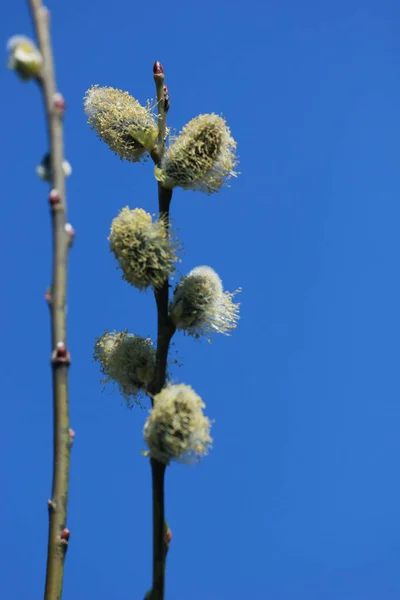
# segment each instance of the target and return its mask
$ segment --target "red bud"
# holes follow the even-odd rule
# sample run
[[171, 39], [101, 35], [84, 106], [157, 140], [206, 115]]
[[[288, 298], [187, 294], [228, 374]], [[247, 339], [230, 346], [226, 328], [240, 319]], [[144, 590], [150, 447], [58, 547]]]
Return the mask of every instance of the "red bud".
[[49, 198], [49, 202], [53, 207], [61, 202], [61, 198], [57, 189], [53, 189], [50, 191]]
[[74, 430], [71, 428], [69, 428], [69, 441], [70, 447], [72, 447], [74, 442], [75, 435], [76, 435]]
[[65, 110], [65, 100], [62, 94], [58, 92], [56, 92], [53, 97], [54, 106], [59, 113], [63, 114]]
[[68, 541], [70, 536], [70, 530], [66, 528], [65, 527], [60, 536], [60, 538], [63, 540]]
[[159, 61], [155, 61], [154, 65], [153, 66], [153, 73], [156, 75], [163, 74], [164, 72], [163, 66], [162, 65]]
[[64, 358], [67, 356], [68, 352], [66, 347], [64, 343], [63, 342], [59, 342], [57, 345], [56, 353], [57, 357]]
[[172, 531], [168, 528], [167, 532], [165, 534], [165, 541], [168, 546], [172, 539]]

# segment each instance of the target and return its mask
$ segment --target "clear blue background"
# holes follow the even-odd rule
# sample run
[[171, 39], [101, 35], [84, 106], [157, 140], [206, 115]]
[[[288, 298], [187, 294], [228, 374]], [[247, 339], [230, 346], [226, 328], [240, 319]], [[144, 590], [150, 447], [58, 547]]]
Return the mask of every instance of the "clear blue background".
[[[172, 205], [173, 220], [185, 247], [181, 273], [203, 263], [216, 268], [228, 290], [243, 287], [240, 325], [231, 338], [218, 338], [210, 345], [177, 335], [174, 351], [183, 366], [172, 371], [176, 380], [191, 384], [205, 400], [209, 417], [214, 418], [215, 449], [198, 467], [172, 466], [167, 473], [167, 514], [173, 533], [167, 576], [167, 600], [241, 600], [249, 598], [281, 600], [397, 600], [400, 596], [399, 374], [400, 304], [399, 266], [400, 6], [396, 0], [339, 0], [335, 3], [289, 0], [231, 2], [86, 2], [74, 0], [50, 4], [59, 89], [67, 97], [66, 154], [74, 169], [68, 184], [69, 218], [78, 233], [70, 262], [68, 324], [73, 364], [71, 370], [71, 426], [77, 431], [71, 466], [69, 525], [72, 534], [66, 564], [64, 600], [142, 600], [151, 580], [151, 505], [150, 472], [147, 460], [140, 455], [145, 410], [127, 410], [117, 392], [102, 392], [98, 367], [92, 360], [93, 339], [107, 328], [155, 335], [155, 308], [151, 294], [141, 294], [121, 280], [106, 240], [112, 218], [126, 205], [156, 211], [156, 192], [151, 163], [143, 166], [120, 162], [86, 125], [82, 107], [83, 93], [94, 83], [126, 89], [143, 102], [154, 95], [151, 66], [156, 58], [164, 64], [171, 100], [170, 125], [178, 129], [200, 112], [223, 112], [239, 145], [241, 177], [217, 197], [178, 191]], [[44, 579], [52, 456], [52, 419], [49, 359], [49, 317], [43, 296], [50, 279], [51, 250], [46, 186], [35, 176], [35, 168], [47, 147], [41, 100], [35, 85], [22, 83], [7, 69], [0, 70], [2, 121], [1, 234], [2, 278], [1, 313], [0, 557], [2, 595], [9, 600], [41, 597]], [[32, 31], [25, 1], [5, 4], [0, 18], [0, 39]]]

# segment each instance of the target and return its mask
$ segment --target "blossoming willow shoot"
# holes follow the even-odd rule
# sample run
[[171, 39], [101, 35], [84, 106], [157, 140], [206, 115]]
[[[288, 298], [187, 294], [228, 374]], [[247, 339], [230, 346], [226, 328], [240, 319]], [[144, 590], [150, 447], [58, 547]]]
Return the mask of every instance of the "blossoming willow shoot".
[[100, 363], [102, 372], [105, 376], [103, 382], [108, 384], [111, 380], [118, 384], [121, 393], [130, 405], [131, 400], [136, 401], [139, 393], [144, 390], [152, 378], [155, 362], [155, 350], [150, 338], [145, 338], [125, 332], [105, 332], [97, 341], [95, 345], [94, 358]]
[[7, 46], [7, 48], [9, 55], [8, 67], [16, 72], [22, 80], [27, 81], [31, 79], [36, 78], [40, 75], [42, 64], [42, 57], [40, 52], [33, 41], [26, 37], [17, 35], [9, 39]]
[[236, 144], [232, 137], [224, 119], [214, 114], [204, 114], [193, 119], [185, 126], [180, 134], [166, 151], [161, 162], [161, 168], [156, 167], [155, 172], [156, 178], [167, 188], [181, 187], [187, 190], [198, 190], [210, 194], [218, 191], [228, 179], [235, 175], [234, 168], [237, 162], [235, 154]]
[[[153, 70], [157, 101], [154, 114], [126, 92], [108, 87], [92, 86], [85, 95], [84, 108], [90, 126], [119, 158], [135, 163], [149, 156], [154, 161], [158, 200], [158, 219], [141, 208], [125, 206], [112, 221], [109, 244], [121, 270], [123, 279], [139, 290], [153, 289], [157, 311], [157, 344], [155, 349], [150, 339], [126, 333], [106, 332], [96, 341], [94, 357], [99, 363], [106, 382], [114, 381], [130, 406], [136, 402], [139, 394], [147, 395], [151, 403], [150, 415], [144, 426], [143, 433], [148, 449], [144, 454], [150, 458], [153, 494], [153, 575], [151, 588], [144, 597], [153, 600], [164, 600], [166, 558], [172, 536], [171, 530], [165, 519], [164, 494], [164, 479], [166, 468], [171, 461], [193, 462], [206, 455], [211, 446], [210, 421], [203, 413], [204, 403], [189, 385], [169, 383], [167, 369], [171, 340], [179, 329], [196, 337], [211, 332], [228, 333], [236, 327], [239, 317], [239, 305], [233, 302], [234, 293], [224, 291], [221, 279], [210, 266], [196, 267], [179, 281], [171, 298], [171, 276], [174, 272], [179, 244], [171, 235], [170, 210], [174, 188], [203, 191], [208, 194], [218, 192], [231, 177], [236, 176], [236, 144], [224, 119], [216, 114], [204, 114], [194, 118], [183, 128], [180, 134], [168, 143], [167, 117], [173, 108], [162, 64], [156, 60]], [[166, 530], [169, 534], [167, 547], [165, 540]], [[140, 326], [140, 318], [133, 312]], [[126, 316], [132, 321], [132, 313]]]
[[166, 465], [172, 460], [191, 462], [205, 456], [212, 442], [210, 435], [210, 420], [202, 414], [205, 404], [189, 385], [180, 384], [166, 386], [154, 399], [154, 406], [144, 428], [144, 437], [149, 449], [149, 455]]
[[239, 304], [233, 303], [232, 299], [237, 292], [232, 293], [224, 292], [221, 280], [215, 271], [207, 266], [200, 266], [195, 268], [178, 282], [171, 302], [170, 309], [171, 318], [178, 329], [184, 330], [196, 337], [212, 332], [228, 334], [236, 325], [239, 315]]
[[171, 241], [170, 233], [163, 219], [153, 221], [151, 215], [140, 209], [131, 210], [126, 206], [113, 221], [109, 238], [111, 250], [118, 261], [123, 274], [124, 279], [140, 290], [145, 289], [150, 286], [156, 288], [160, 286], [174, 270], [174, 263], [177, 259], [175, 246]]
[[100, 87], [96, 85], [87, 91], [84, 102], [84, 107], [88, 122], [102, 140], [122, 159], [133, 162], [137, 162], [144, 158], [153, 148], [158, 134], [156, 120], [149, 107], [144, 107], [134, 98], [126, 92], [109, 87]]

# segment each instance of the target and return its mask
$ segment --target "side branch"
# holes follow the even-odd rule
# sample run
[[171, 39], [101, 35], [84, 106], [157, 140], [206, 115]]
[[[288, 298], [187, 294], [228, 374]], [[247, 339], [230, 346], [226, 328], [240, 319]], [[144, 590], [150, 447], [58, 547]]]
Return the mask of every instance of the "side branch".
[[66, 527], [70, 454], [71, 443], [69, 425], [68, 390], [68, 374], [70, 358], [66, 345], [66, 293], [67, 277], [68, 237], [65, 230], [66, 218], [66, 205], [65, 178], [63, 170], [63, 160], [64, 156], [62, 111], [58, 110], [55, 103], [56, 85], [51, 42], [49, 28], [49, 12], [40, 0], [27, 0], [30, 10], [43, 63], [39, 81], [44, 101], [48, 132], [50, 160], [50, 179], [52, 191], [59, 201], [52, 204], [51, 214], [52, 222], [53, 250], [52, 281], [50, 302], [51, 320], [53, 387], [54, 437], [52, 498], [49, 502], [49, 529], [47, 563], [45, 594], [45, 600], [57, 600], [61, 599], [65, 556], [68, 545], [69, 531]]

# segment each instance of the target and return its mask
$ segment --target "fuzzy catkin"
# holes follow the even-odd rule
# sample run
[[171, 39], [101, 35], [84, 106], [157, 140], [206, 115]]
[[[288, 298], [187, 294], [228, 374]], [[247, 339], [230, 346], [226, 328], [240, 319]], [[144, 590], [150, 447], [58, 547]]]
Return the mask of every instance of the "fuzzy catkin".
[[150, 338], [146, 338], [126, 332], [110, 332], [106, 331], [96, 342], [94, 349], [94, 359], [100, 363], [101, 372], [104, 376], [103, 383], [107, 384], [112, 381], [118, 385], [120, 392], [125, 399], [128, 405], [137, 401], [139, 393], [145, 390], [153, 375], [155, 363], [155, 350]]
[[179, 281], [175, 289], [170, 305], [170, 315], [176, 327], [196, 337], [210, 333], [222, 333], [228, 335], [231, 330], [235, 329], [239, 316], [239, 304], [233, 302], [233, 298], [238, 291], [231, 293], [223, 290], [222, 281], [214, 270], [207, 266], [200, 266], [195, 268]]
[[23, 81], [27, 81], [31, 79], [39, 77], [41, 70], [43, 60], [41, 54], [34, 41], [24, 36], [17, 35], [10, 38], [7, 44], [7, 49], [9, 53], [8, 67], [16, 72]]
[[208, 418], [204, 416], [203, 411], [205, 404], [189, 385], [167, 385], [161, 392], [154, 397], [154, 404], [144, 428], [144, 438], [149, 448], [150, 456], [167, 465], [172, 459], [181, 462], [192, 462], [207, 454], [212, 442], [210, 435], [211, 424]]
[[84, 108], [89, 124], [97, 133], [99, 138], [107, 144], [112, 151], [122, 159], [135, 163], [146, 158], [147, 153], [151, 151], [155, 143], [158, 132], [155, 117], [149, 107], [144, 107], [128, 93], [111, 87], [100, 87], [96, 84], [87, 91], [84, 100]]
[[180, 187], [187, 190], [198, 190], [210, 194], [217, 192], [229, 178], [236, 175], [234, 169], [237, 163], [237, 159], [235, 154], [236, 144], [224, 119], [216, 114], [204, 114], [192, 119], [183, 129], [166, 151], [161, 162], [161, 167], [155, 169], [155, 177], [167, 188]]
[[123, 274], [123, 279], [142, 291], [150, 286], [156, 288], [160, 287], [174, 270], [174, 264], [177, 260], [176, 245], [171, 239], [171, 235], [163, 220], [157, 220], [153, 221], [151, 215], [142, 209], [130, 209], [126, 206], [113, 221], [109, 238], [110, 248], [118, 262]]

